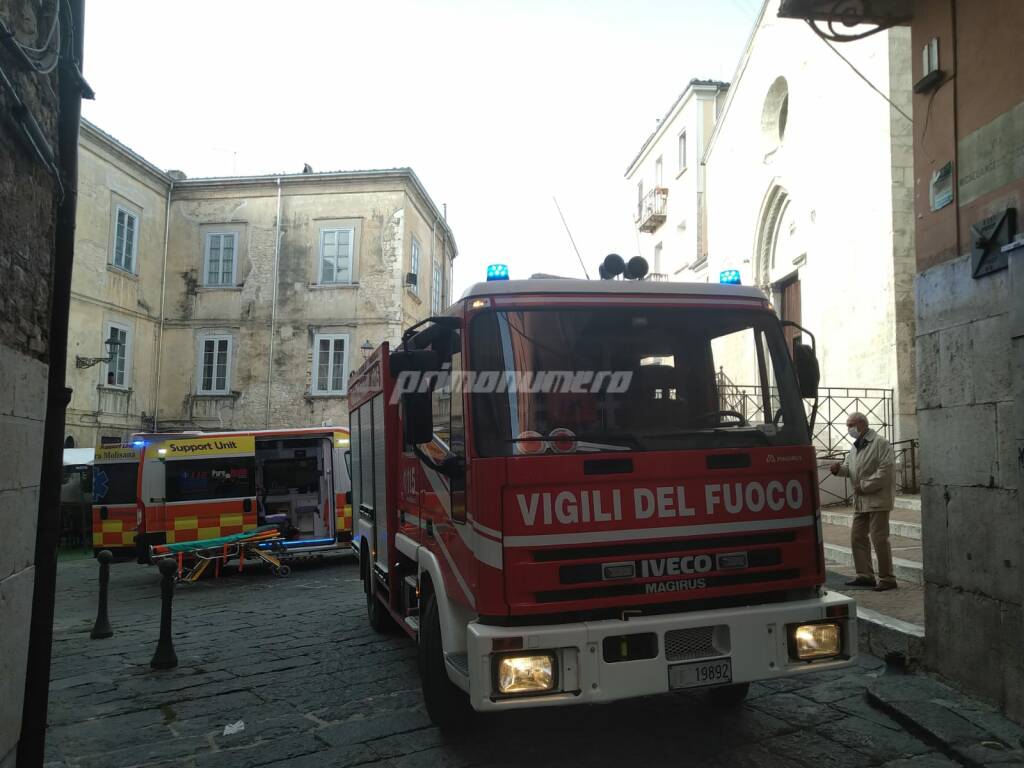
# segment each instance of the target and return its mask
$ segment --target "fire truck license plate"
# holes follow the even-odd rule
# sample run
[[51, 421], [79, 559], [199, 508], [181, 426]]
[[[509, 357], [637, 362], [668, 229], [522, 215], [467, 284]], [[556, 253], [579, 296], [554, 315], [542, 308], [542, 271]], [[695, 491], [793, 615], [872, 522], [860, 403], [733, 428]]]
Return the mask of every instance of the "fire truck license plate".
[[671, 689], [675, 689], [708, 686], [728, 683], [732, 682], [731, 659], [719, 659], [717, 660], [675, 665], [669, 667], [669, 684]]

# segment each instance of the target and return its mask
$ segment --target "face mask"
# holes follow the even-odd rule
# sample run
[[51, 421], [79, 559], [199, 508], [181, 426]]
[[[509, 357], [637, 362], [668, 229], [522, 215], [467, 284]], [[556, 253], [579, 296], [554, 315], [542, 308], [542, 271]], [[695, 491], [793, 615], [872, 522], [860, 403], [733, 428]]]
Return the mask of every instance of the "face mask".
[[848, 430], [849, 436], [855, 440], [859, 438], [860, 436], [859, 430], [855, 427], [849, 427]]

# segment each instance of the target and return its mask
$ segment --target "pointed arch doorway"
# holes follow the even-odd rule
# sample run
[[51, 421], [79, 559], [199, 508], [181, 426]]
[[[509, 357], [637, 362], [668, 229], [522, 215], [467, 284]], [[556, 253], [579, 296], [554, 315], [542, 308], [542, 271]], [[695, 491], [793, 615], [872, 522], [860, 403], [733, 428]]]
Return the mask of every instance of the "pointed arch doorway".
[[[788, 192], [779, 182], [773, 181], [765, 196], [760, 213], [753, 262], [755, 283], [772, 299], [781, 319], [802, 323], [802, 307], [799, 268], [807, 258], [801, 246], [795, 215], [795, 208]], [[785, 332], [790, 346], [799, 335], [797, 329], [787, 328]]]

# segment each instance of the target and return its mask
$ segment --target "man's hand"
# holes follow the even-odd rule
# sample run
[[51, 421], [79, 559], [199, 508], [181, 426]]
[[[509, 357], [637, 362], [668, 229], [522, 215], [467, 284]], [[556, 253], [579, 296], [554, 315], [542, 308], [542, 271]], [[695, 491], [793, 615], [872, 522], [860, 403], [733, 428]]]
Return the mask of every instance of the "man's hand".
[[864, 495], [864, 493], [859, 486], [860, 485], [856, 485], [853, 490], [855, 496], [860, 496]]
[[840, 469], [841, 465], [839, 462], [835, 462], [830, 465], [829, 470], [832, 475], [837, 475]]

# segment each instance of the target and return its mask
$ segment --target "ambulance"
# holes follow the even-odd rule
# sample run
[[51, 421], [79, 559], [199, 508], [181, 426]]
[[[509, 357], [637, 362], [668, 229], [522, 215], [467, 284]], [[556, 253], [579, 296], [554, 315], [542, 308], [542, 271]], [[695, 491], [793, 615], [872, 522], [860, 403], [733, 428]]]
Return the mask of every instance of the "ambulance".
[[664, 283], [638, 280], [500, 279], [474, 285], [445, 313], [408, 328], [398, 348], [381, 345], [351, 377], [349, 394], [355, 537], [371, 627], [398, 626], [417, 642], [426, 710], [440, 727], [462, 727], [470, 713], [597, 703], [680, 690], [705, 689], [711, 702], [730, 707], [743, 700], [752, 681], [788, 678], [847, 667], [857, 652], [856, 605], [850, 598], [826, 589], [816, 461], [811, 438], [819, 374], [811, 333], [781, 321], [761, 290], [731, 284]]
[[92, 492], [92, 537], [94, 554], [104, 549], [110, 550], [115, 556], [130, 556], [135, 553], [137, 480], [141, 449], [131, 445], [113, 445], [97, 448], [94, 453]]
[[137, 530], [135, 542], [139, 562], [148, 562], [150, 545], [210, 539], [251, 530], [261, 525], [277, 525], [286, 539], [280, 544], [288, 554], [322, 553], [337, 549], [348, 550], [352, 529], [349, 479], [343, 458], [349, 446], [349, 432], [343, 428], [301, 428], [260, 431], [136, 435], [131, 445], [140, 452], [135, 523]]

